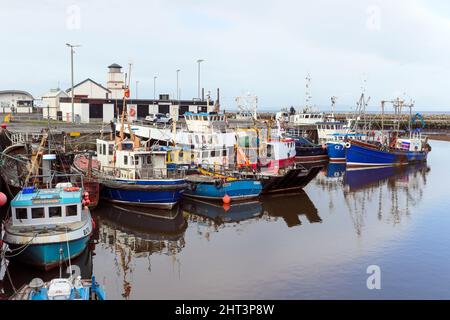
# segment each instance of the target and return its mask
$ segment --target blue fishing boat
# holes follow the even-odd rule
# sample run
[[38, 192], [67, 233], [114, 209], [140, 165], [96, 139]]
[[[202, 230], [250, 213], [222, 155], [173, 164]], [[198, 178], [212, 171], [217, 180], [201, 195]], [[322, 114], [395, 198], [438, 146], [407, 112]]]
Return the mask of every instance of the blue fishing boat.
[[[392, 166], [403, 165], [420, 162], [425, 162], [429, 151], [431, 151], [431, 147], [429, 146], [427, 137], [422, 137], [420, 127], [412, 131], [412, 122], [417, 116], [409, 118], [409, 123], [407, 131], [400, 130], [401, 117], [401, 112], [402, 108], [409, 108], [411, 114], [414, 103], [407, 104], [399, 98], [391, 101], [382, 101], [382, 129], [377, 136], [374, 131], [365, 141], [361, 141], [354, 139], [350, 139], [346, 144], [346, 161], [348, 167], [383, 166]], [[389, 130], [384, 130], [384, 107], [386, 102], [393, 103], [395, 114], [397, 117]], [[422, 122], [422, 128], [426, 123]], [[370, 136], [372, 136], [372, 140], [369, 140]]]
[[10, 300], [106, 300], [106, 296], [104, 290], [97, 282], [94, 276], [90, 279], [83, 279], [79, 276], [75, 278], [57, 278], [45, 283], [39, 278], [35, 278], [28, 284], [19, 289], [14, 295], [10, 297]]
[[387, 166], [404, 165], [417, 162], [423, 162], [427, 160], [428, 148], [425, 142], [419, 139], [415, 139], [414, 141], [404, 139], [396, 144], [396, 147], [385, 146], [379, 143], [373, 143], [354, 140], [349, 141], [346, 147], [346, 161], [348, 167], [381, 166]]
[[111, 202], [125, 204], [144, 206], [156, 208], [167, 209], [174, 207], [181, 198], [183, 192], [187, 185], [184, 176], [184, 170], [169, 170], [167, 166], [167, 150], [154, 148], [150, 149], [143, 146], [136, 147], [135, 142], [126, 139], [120, 142], [101, 140], [97, 140], [97, 160], [99, 164], [99, 168], [93, 171], [93, 175], [97, 176], [101, 185], [100, 197]]
[[295, 142], [296, 156], [295, 158], [296, 162], [305, 163], [316, 162], [327, 161], [328, 159], [327, 149], [321, 145], [315, 144], [308, 139], [304, 137], [300, 136], [288, 136], [289, 138], [293, 138]]
[[185, 190], [184, 195], [197, 198], [210, 199], [223, 199], [226, 194], [231, 200], [245, 200], [255, 198], [259, 196], [262, 190], [262, 185], [260, 181], [256, 179], [244, 178], [238, 178], [221, 174], [211, 173], [209, 171], [200, 169], [200, 174], [189, 175], [186, 179], [188, 183], [188, 188]]
[[10, 252], [5, 256], [42, 269], [48, 270], [59, 265], [61, 252], [65, 261], [79, 255], [85, 250], [93, 231], [93, 222], [88, 208], [82, 205], [82, 188], [72, 187], [70, 183], [64, 183], [50, 189], [39, 189], [32, 187], [27, 187], [18, 193], [11, 203], [11, 213], [4, 225], [4, 242], [8, 244]]

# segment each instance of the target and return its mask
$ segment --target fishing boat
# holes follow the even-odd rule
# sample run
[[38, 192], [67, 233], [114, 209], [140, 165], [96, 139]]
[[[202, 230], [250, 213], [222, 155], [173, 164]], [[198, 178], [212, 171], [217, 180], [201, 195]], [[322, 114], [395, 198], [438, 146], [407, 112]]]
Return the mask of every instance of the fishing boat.
[[393, 146], [389, 146], [379, 143], [366, 142], [355, 140], [350, 140], [346, 145], [346, 161], [348, 167], [379, 166], [384, 166], [405, 165], [417, 162], [426, 162], [429, 149], [428, 150], [427, 143], [420, 137], [416, 137], [412, 139], [398, 139]]
[[45, 283], [39, 278], [35, 278], [28, 284], [19, 289], [14, 295], [10, 297], [10, 300], [106, 300], [106, 296], [104, 290], [97, 282], [94, 276], [90, 279], [83, 279], [79, 276], [75, 278], [57, 278]]
[[166, 161], [167, 157], [167, 151], [154, 149], [150, 150], [145, 147], [136, 147], [136, 143], [126, 139], [118, 142], [97, 139], [97, 159], [101, 170], [92, 172], [97, 176], [102, 186], [100, 193], [100, 197], [111, 202], [151, 207], [165, 209], [170, 209], [175, 206], [180, 199], [184, 190], [187, 186], [183, 170], [168, 170]]
[[[381, 135], [372, 134], [372, 140], [368, 139], [362, 141], [355, 139], [350, 139], [346, 144], [346, 161], [348, 167], [381, 166], [387, 166], [404, 165], [419, 162], [426, 162], [428, 153], [431, 149], [428, 143], [428, 138], [422, 136], [420, 128], [412, 130], [412, 120], [411, 111], [414, 103], [407, 104], [402, 100], [398, 98], [391, 101], [382, 101], [382, 126]], [[407, 131], [400, 130], [400, 119], [396, 120], [391, 130], [384, 130], [384, 106], [386, 102], [391, 102], [394, 107], [395, 115], [400, 118], [402, 108], [410, 108], [410, 113], [409, 122]]]
[[[167, 159], [167, 150], [157, 146], [149, 146], [138, 138], [131, 129], [131, 125], [127, 109], [127, 100], [129, 93], [130, 76], [129, 76], [122, 103], [123, 107], [121, 117], [121, 124], [118, 137], [114, 129], [109, 140], [97, 139], [96, 143], [97, 149], [96, 164], [92, 169], [92, 174], [101, 184], [100, 198], [116, 203], [167, 209], [174, 207], [181, 198], [183, 192], [187, 185], [184, 176], [184, 170], [168, 170]], [[125, 134], [124, 129], [127, 125], [129, 138]], [[75, 166], [81, 162], [78, 161]]]
[[246, 200], [258, 197], [262, 190], [262, 186], [259, 180], [234, 175], [226, 173], [225, 174], [221, 174], [216, 171], [209, 171], [199, 167], [199, 174], [189, 175], [186, 179], [188, 183], [188, 187], [184, 193], [187, 196], [197, 198], [222, 200], [226, 195], [232, 200]]
[[60, 259], [60, 250], [62, 250], [64, 262], [79, 255], [86, 249], [95, 225], [87, 207], [83, 205], [85, 201], [82, 188], [74, 187], [70, 183], [57, 184], [55, 188], [39, 189], [32, 187], [27, 187], [20, 191], [11, 202], [11, 212], [4, 224], [4, 242], [8, 244], [10, 252], [6, 257], [12, 258], [24, 263], [43, 269], [48, 270], [58, 266]]

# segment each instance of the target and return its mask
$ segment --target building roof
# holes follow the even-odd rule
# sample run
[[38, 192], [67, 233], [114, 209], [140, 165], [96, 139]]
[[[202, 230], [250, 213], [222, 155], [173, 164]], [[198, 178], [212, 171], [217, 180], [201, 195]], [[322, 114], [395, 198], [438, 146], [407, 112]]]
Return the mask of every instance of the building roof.
[[[112, 92], [111, 91], [95, 81], [89, 78], [88, 78], [83, 81], [75, 85], [74, 84], [74, 89], [75, 88], [89, 81], [100, 87], [106, 91], [108, 92]], [[72, 91], [70, 90], [73, 88], [69, 88], [65, 91], [68, 93]]]
[[31, 99], [34, 99], [32, 95], [29, 93], [25, 91], [19, 90], [0, 90], [0, 94], [22, 94], [27, 95], [31, 97]]
[[56, 89], [52, 89], [48, 92], [45, 94], [43, 94], [41, 98], [53, 98], [59, 96], [61, 94], [65, 94], [63, 95], [67, 97], [68, 95], [65, 91], [58, 88]]
[[121, 68], [123, 67], [115, 63], [114, 63], [109, 66], [107, 67], [110, 68]]

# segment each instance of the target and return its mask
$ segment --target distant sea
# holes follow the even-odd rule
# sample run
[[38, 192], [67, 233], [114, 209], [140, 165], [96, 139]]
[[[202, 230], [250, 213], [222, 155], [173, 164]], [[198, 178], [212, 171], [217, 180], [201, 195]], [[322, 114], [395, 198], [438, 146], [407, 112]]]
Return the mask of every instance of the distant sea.
[[[426, 115], [437, 115], [446, 114], [450, 115], [450, 107], [445, 107], [443, 111], [435, 110], [427, 110], [413, 109], [413, 114], [418, 113]], [[274, 108], [270, 107], [266, 108], [260, 107], [257, 112], [270, 112], [275, 113], [282, 110], [280, 108]], [[337, 113], [351, 113], [356, 111], [353, 109], [336, 108], [335, 111]], [[380, 108], [371, 107], [365, 112], [372, 114], [381, 113]], [[330, 113], [331, 109], [326, 108], [322, 108], [318, 107], [320, 112]], [[237, 112], [237, 109], [231, 108], [229, 109], [225, 109], [226, 111]], [[394, 111], [385, 110], [385, 114], [394, 113]], [[404, 114], [410, 111], [405, 109], [401, 111]]]

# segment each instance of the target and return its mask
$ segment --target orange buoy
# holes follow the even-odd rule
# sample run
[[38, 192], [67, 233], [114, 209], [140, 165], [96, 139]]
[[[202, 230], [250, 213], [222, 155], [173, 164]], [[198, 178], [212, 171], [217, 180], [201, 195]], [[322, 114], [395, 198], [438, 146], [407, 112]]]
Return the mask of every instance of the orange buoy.
[[231, 198], [226, 194], [225, 194], [222, 199], [223, 201], [223, 203], [228, 204], [231, 202]]
[[7, 196], [2, 192], [0, 192], [0, 207], [6, 204], [7, 202]]

